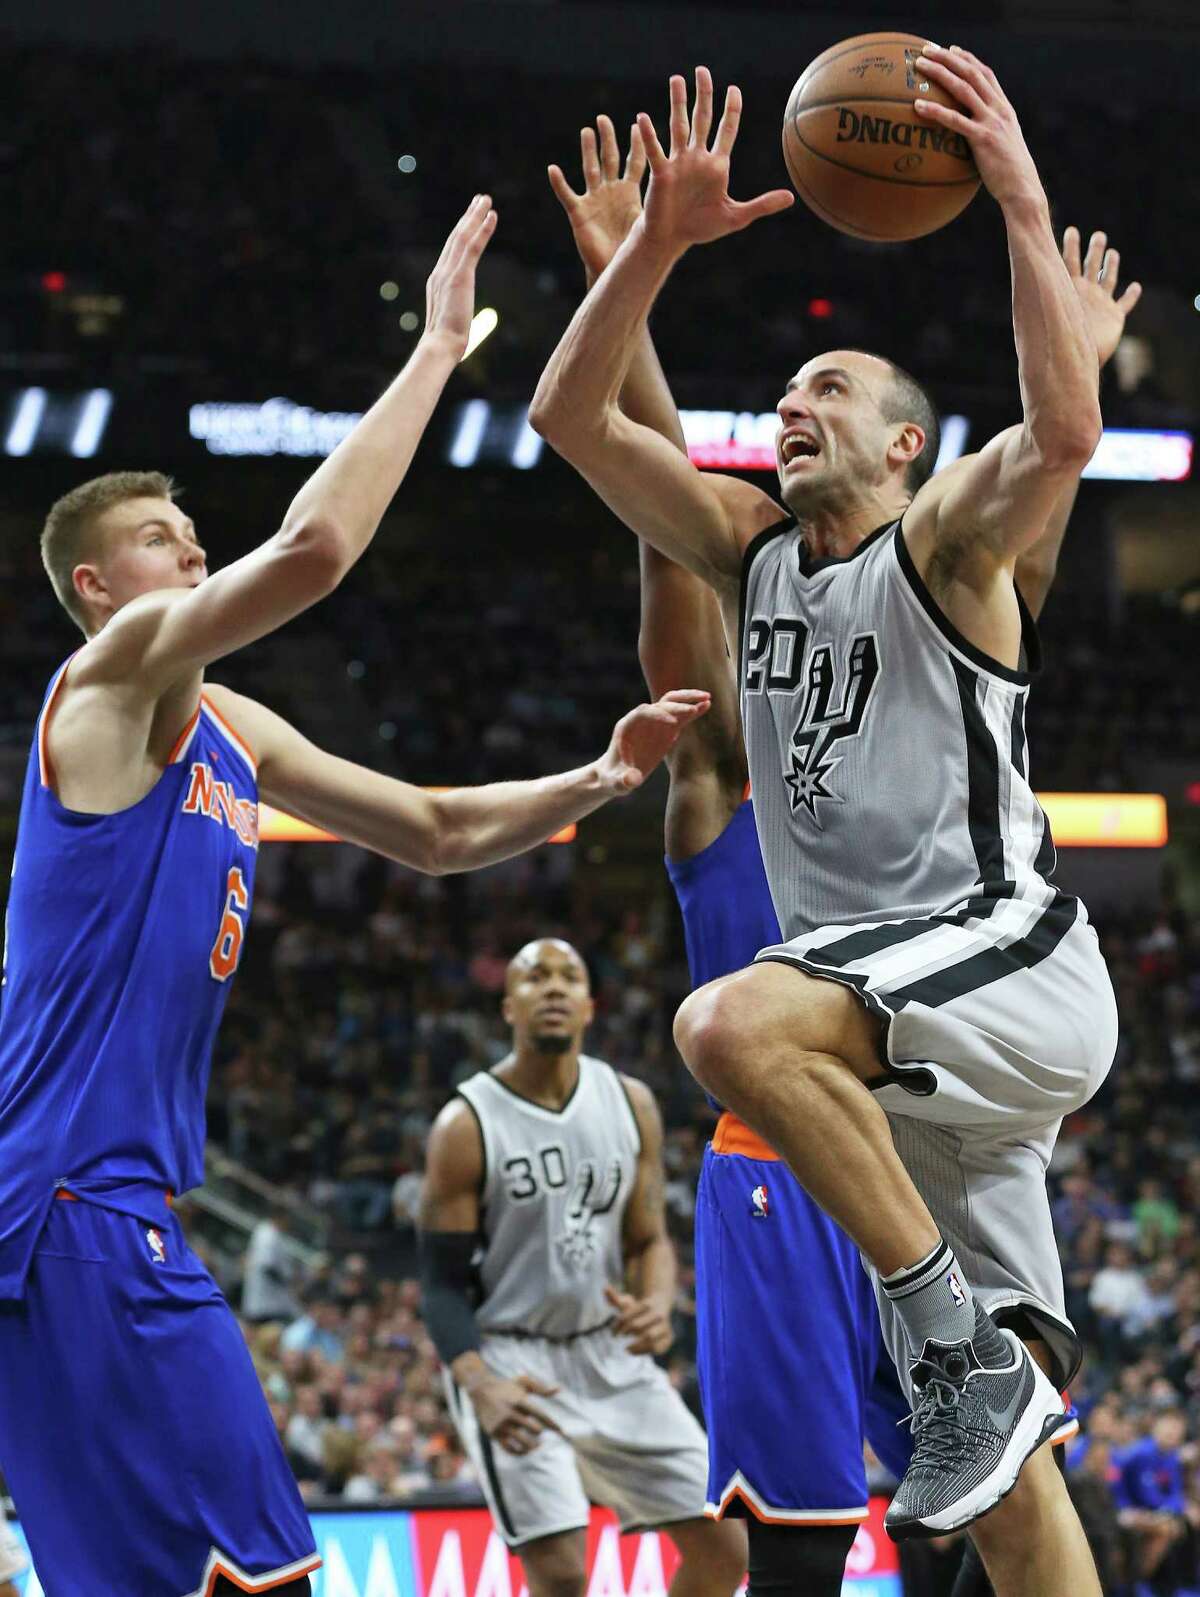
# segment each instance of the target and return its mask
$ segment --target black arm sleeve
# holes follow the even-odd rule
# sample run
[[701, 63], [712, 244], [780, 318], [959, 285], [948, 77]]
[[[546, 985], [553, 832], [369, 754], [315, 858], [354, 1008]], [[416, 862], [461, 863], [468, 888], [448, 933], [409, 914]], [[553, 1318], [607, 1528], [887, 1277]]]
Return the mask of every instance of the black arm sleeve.
[[474, 1311], [478, 1298], [477, 1278], [473, 1260], [480, 1240], [474, 1233], [422, 1231], [419, 1237], [423, 1318], [440, 1357], [447, 1366], [463, 1353], [481, 1348], [481, 1337]]

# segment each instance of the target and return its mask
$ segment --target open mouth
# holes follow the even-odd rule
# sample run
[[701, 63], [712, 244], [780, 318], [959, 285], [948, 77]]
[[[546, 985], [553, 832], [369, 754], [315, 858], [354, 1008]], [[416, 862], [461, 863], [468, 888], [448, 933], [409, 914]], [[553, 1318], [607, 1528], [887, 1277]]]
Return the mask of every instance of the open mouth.
[[788, 435], [781, 443], [781, 459], [785, 467], [800, 459], [817, 457], [821, 452], [820, 448], [815, 439], [806, 434], [797, 432]]

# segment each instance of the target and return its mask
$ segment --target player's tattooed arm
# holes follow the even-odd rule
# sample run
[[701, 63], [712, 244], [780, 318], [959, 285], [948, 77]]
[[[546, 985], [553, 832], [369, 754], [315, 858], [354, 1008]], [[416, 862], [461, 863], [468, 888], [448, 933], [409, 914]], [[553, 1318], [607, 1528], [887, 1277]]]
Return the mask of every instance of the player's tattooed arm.
[[1007, 231], [1012, 285], [1012, 312], [1024, 421], [996, 436], [977, 454], [954, 463], [922, 487], [905, 516], [905, 536], [914, 560], [923, 575], [950, 550], [954, 552], [957, 578], [985, 606], [1000, 592], [999, 573], [1007, 579], [1021, 553], [1037, 542], [1063, 492], [1076, 480], [1096, 447], [1102, 428], [1098, 395], [1098, 357], [1091, 332], [1051, 229], [1048, 201], [1015, 114], [993, 72], [968, 51], [928, 47], [917, 67], [956, 97], [958, 109], [918, 100], [918, 110], [929, 120], [968, 139], [984, 183], [1000, 205]]
[[630, 1338], [631, 1353], [659, 1354], [667, 1351], [674, 1339], [670, 1320], [677, 1288], [677, 1261], [667, 1230], [663, 1160], [663, 1126], [657, 1103], [645, 1084], [633, 1078], [621, 1076], [640, 1131], [641, 1146], [634, 1189], [625, 1212], [622, 1242], [627, 1291], [610, 1285], [605, 1292], [615, 1312], [614, 1330]]
[[653, 426], [643, 426], [622, 409], [621, 395], [644, 338], [649, 310], [677, 260], [692, 244], [716, 239], [792, 202], [792, 195], [781, 190], [740, 205], [728, 195], [729, 157], [740, 117], [740, 92], [731, 88], [712, 149], [708, 145], [713, 120], [712, 83], [706, 69], [698, 69], [695, 113], [689, 120], [683, 79], [671, 80], [671, 154], [663, 153], [648, 117], [638, 118], [653, 174], [645, 209], [576, 314], [542, 376], [530, 413], [532, 424], [558, 452], [576, 466], [620, 519], [667, 556], [689, 567], [735, 606], [742, 548], [763, 528], [781, 517], [770, 497], [738, 479], [702, 476]]
[[419, 1214], [423, 1316], [439, 1353], [458, 1387], [468, 1395], [483, 1431], [508, 1451], [518, 1455], [532, 1451], [544, 1429], [557, 1429], [554, 1420], [529, 1400], [531, 1396], [552, 1397], [558, 1389], [524, 1375], [509, 1379], [488, 1368], [481, 1353], [482, 1338], [473, 1313], [473, 1256], [480, 1229], [480, 1196], [484, 1179], [484, 1149], [477, 1120], [463, 1099], [454, 1099], [440, 1112], [429, 1137]]
[[[1140, 299], [1143, 289], [1139, 282], [1130, 283], [1118, 297], [1120, 253], [1108, 246], [1107, 235], [1100, 230], [1092, 233], [1085, 256], [1081, 254], [1080, 231], [1072, 225], [1064, 231], [1062, 255], [1097, 350], [1101, 369], [1112, 358], [1123, 336], [1126, 320]], [[1040, 615], [1056, 574], [1058, 558], [1077, 495], [1078, 481], [1072, 481], [1063, 491], [1040, 538], [1017, 559], [1016, 584], [1035, 619]]]

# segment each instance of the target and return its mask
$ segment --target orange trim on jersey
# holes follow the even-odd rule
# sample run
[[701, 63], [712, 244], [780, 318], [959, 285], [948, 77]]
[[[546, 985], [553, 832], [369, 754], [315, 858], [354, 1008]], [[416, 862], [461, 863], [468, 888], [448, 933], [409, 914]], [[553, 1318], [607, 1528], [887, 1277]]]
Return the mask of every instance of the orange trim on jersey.
[[720, 1116], [711, 1141], [713, 1153], [738, 1155], [754, 1159], [778, 1162], [779, 1156], [777, 1152], [734, 1114], [726, 1109]]
[[261, 1593], [309, 1574], [322, 1566], [323, 1560], [320, 1553], [316, 1552], [289, 1565], [260, 1577], [251, 1576], [221, 1557], [214, 1549], [206, 1564], [201, 1586], [189, 1597], [211, 1597], [218, 1579], [223, 1577], [240, 1590], [249, 1593]]
[[[55, 1193], [55, 1199], [76, 1202], [81, 1201], [77, 1195], [64, 1188], [58, 1188]], [[169, 1188], [164, 1194], [166, 1204], [169, 1209], [173, 1207], [173, 1193]]]
[[751, 785], [748, 778], [744, 785], [743, 798], [743, 802], [749, 801], [752, 797], [751, 790]]
[[169, 766], [177, 761], [186, 747], [198, 723], [201, 705], [198, 701], [197, 706], [169, 753], [166, 762]]
[[53, 790], [54, 786], [54, 777], [52, 764], [49, 757], [47, 743], [47, 733], [49, 720], [71, 663], [72, 655], [63, 665], [39, 717], [37, 733], [39, 761], [39, 771], [41, 786]]
[[754, 1500], [753, 1495], [740, 1485], [735, 1484], [726, 1490], [718, 1504], [705, 1504], [704, 1516], [712, 1520], [722, 1520], [735, 1498], [759, 1523], [803, 1526], [832, 1526], [861, 1524], [870, 1516], [868, 1507], [839, 1512], [774, 1510]]
[[253, 771], [257, 776], [258, 762], [246, 740], [237, 733], [228, 720], [216, 707], [208, 696], [202, 694], [202, 704], [217, 722], [221, 729], [241, 754]]

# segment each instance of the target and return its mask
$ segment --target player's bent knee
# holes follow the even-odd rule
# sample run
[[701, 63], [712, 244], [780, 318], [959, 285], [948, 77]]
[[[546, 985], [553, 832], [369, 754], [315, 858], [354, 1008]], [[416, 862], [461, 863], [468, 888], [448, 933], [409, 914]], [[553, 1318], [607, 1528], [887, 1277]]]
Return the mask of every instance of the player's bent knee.
[[744, 1521], [729, 1518], [718, 1521], [704, 1516], [667, 1526], [667, 1532], [676, 1545], [685, 1569], [703, 1572], [705, 1589], [734, 1593], [742, 1583], [747, 1571], [747, 1537]]
[[530, 1597], [583, 1597], [586, 1587], [586, 1570], [583, 1551], [578, 1534], [570, 1533], [534, 1540], [517, 1549], [517, 1554], [522, 1562]]

